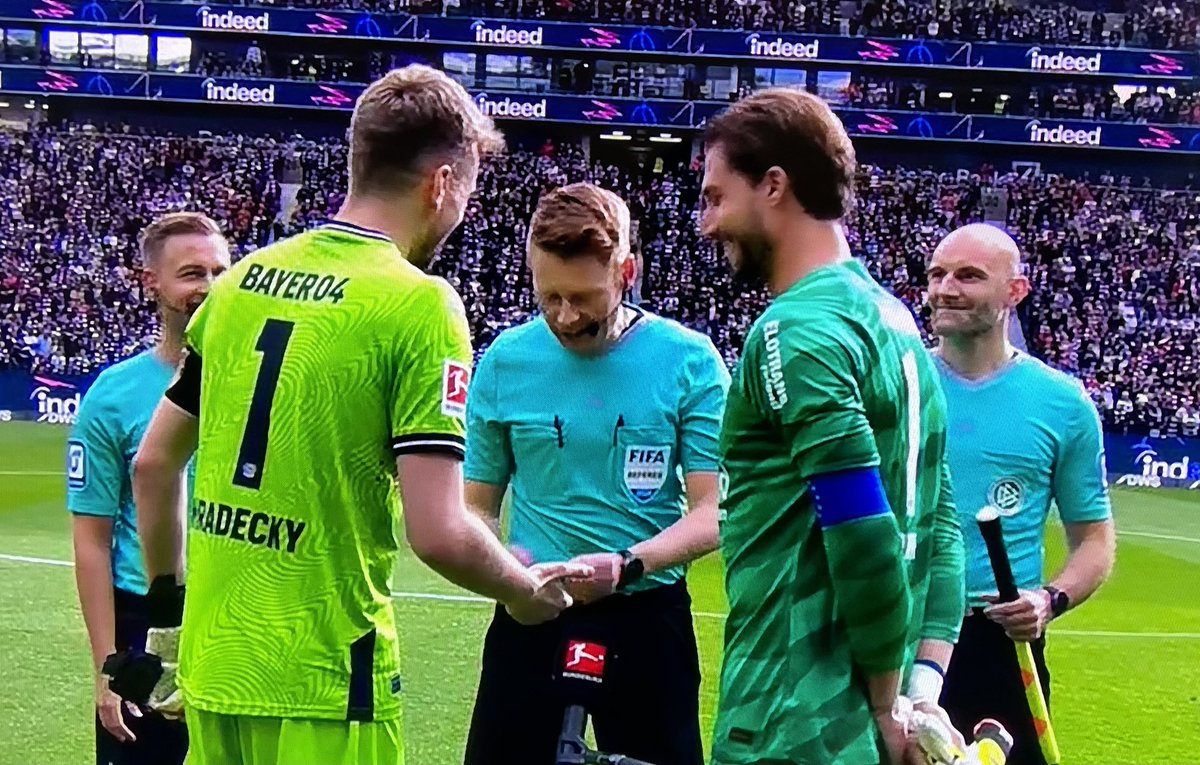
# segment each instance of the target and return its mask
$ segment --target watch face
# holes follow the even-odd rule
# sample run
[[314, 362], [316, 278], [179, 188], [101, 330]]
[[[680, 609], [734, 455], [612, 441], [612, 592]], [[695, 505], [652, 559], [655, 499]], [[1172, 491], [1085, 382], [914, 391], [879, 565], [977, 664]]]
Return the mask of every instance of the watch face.
[[1064, 592], [1056, 590], [1050, 590], [1051, 606], [1051, 611], [1055, 616], [1060, 615], [1067, 610], [1069, 603], [1069, 598]]

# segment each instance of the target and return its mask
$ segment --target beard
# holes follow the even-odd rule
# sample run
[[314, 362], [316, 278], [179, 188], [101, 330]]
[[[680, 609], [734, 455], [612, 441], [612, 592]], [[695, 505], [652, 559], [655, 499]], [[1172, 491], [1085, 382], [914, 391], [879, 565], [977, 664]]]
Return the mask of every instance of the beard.
[[186, 323], [194, 314], [202, 304], [205, 296], [193, 297], [178, 301], [167, 300], [166, 298], [160, 295], [157, 300], [160, 309], [164, 314], [179, 316]]
[[973, 337], [985, 334], [1004, 321], [1004, 311], [984, 305], [982, 306], [934, 306], [931, 321], [931, 327], [936, 335], [943, 337]]
[[723, 242], [724, 253], [732, 268], [734, 282], [748, 287], [759, 288], [768, 283], [773, 273], [772, 252], [769, 244], [764, 237], [755, 235], [728, 239]]

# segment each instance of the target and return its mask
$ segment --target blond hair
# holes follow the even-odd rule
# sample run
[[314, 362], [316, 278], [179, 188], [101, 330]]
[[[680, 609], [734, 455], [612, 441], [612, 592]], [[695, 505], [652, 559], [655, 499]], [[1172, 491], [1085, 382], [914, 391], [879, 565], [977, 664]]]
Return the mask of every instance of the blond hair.
[[143, 266], [148, 268], [153, 267], [159, 256], [166, 241], [173, 236], [184, 235], [223, 236], [219, 226], [213, 219], [203, 213], [190, 211], [168, 213], [156, 219], [143, 229], [139, 237], [139, 249]]
[[413, 64], [389, 72], [371, 84], [358, 98], [351, 121], [349, 173], [351, 193], [364, 194], [396, 192], [410, 187], [422, 166], [430, 160], [455, 164], [473, 155], [480, 156], [501, 151], [504, 147], [504, 139], [491, 118], [484, 115], [463, 87], [444, 73], [425, 65]]

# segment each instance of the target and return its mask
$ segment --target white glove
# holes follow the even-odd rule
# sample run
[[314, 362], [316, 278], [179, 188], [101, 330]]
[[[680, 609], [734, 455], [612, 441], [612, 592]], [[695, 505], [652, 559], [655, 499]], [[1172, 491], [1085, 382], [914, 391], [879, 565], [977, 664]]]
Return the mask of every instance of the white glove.
[[929, 765], [965, 765], [968, 761], [963, 738], [951, 725], [945, 711], [935, 707], [940, 714], [933, 713], [928, 702], [924, 702], [920, 708], [914, 710], [911, 720], [912, 728], [917, 742]]
[[181, 690], [177, 687], [178, 647], [181, 629], [177, 627], [171, 628], [150, 628], [147, 633], [146, 646], [146, 653], [158, 656], [162, 664], [162, 673], [151, 692], [148, 707], [170, 719], [180, 719], [183, 715], [184, 704]]
[[945, 711], [938, 707], [931, 707], [926, 701], [913, 711], [911, 721], [914, 736], [929, 765], [1004, 765], [1012, 745], [1012, 738], [1000, 724], [991, 720], [985, 720], [975, 728], [976, 741], [969, 746], [965, 746], [963, 738], [951, 725]]

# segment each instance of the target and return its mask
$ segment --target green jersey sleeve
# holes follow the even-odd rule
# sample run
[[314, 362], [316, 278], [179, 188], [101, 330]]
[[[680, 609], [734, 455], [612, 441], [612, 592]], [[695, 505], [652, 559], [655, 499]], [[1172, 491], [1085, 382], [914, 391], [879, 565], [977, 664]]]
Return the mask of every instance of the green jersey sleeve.
[[424, 293], [414, 297], [411, 310], [423, 319], [406, 324], [407, 333], [396, 337], [396, 377], [390, 393], [391, 445], [395, 456], [417, 453], [442, 453], [462, 459], [464, 455], [467, 397], [470, 380], [471, 347], [469, 330], [462, 301], [446, 283], [438, 279], [432, 279], [420, 288]]
[[944, 459], [932, 534], [932, 550], [921, 638], [957, 643], [966, 606], [965, 574], [965, 550], [961, 527], [954, 500], [948, 459]]
[[760, 375], [765, 403], [775, 414], [791, 445], [793, 463], [802, 478], [859, 467], [878, 466], [880, 461], [855, 371], [861, 363], [862, 353], [849, 328], [830, 321], [800, 320], [782, 324], [778, 321], [766, 321], [761, 332]]
[[[807, 318], [791, 322], [768, 321], [763, 325], [760, 374], [766, 405], [776, 411], [798, 475], [806, 480], [822, 474], [879, 466], [880, 459], [858, 381], [865, 354], [851, 328], [831, 317]], [[901, 667], [912, 600], [906, 582], [898, 524], [892, 512], [823, 528], [822, 535], [831, 583], [837, 595], [838, 612], [845, 622], [854, 662], [869, 674], [892, 671]]]

